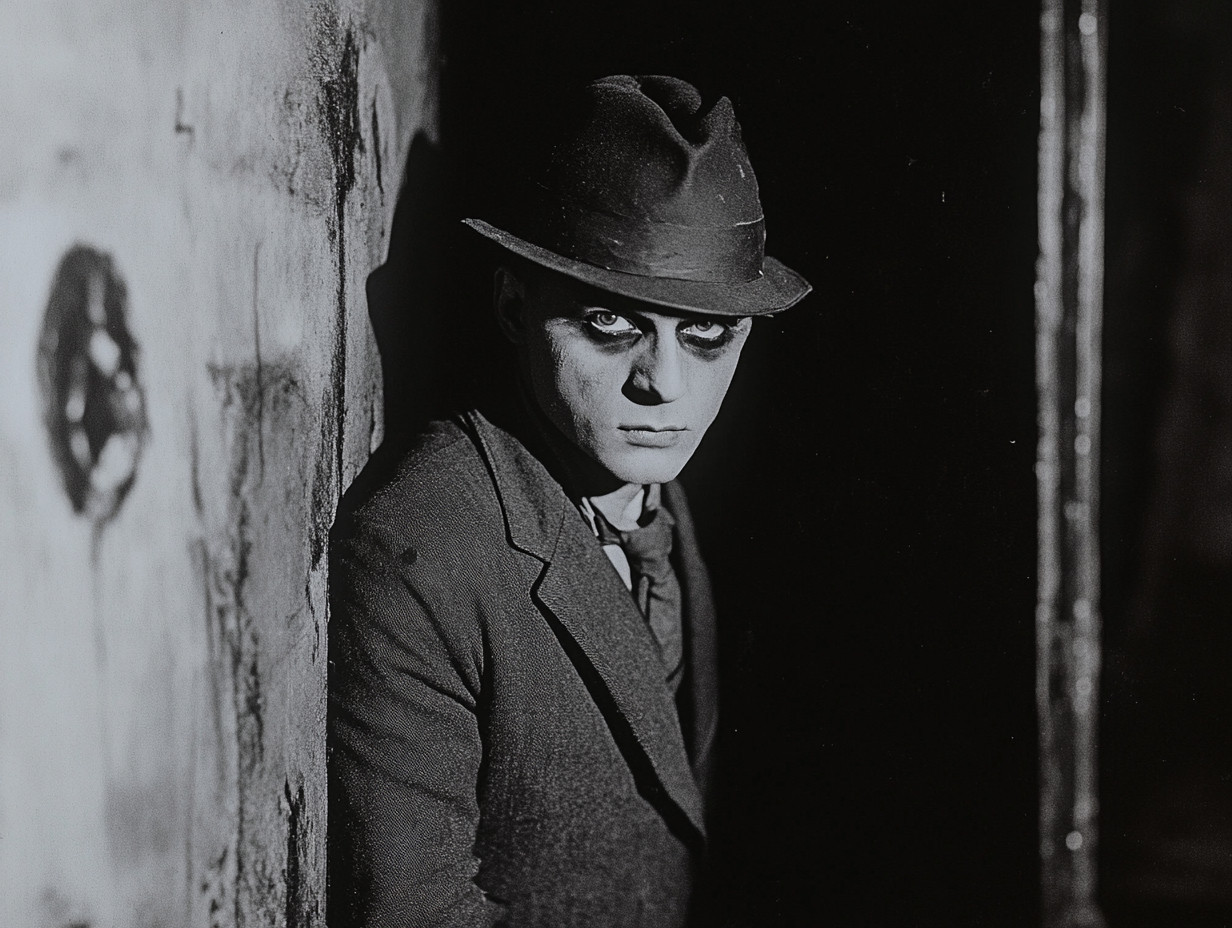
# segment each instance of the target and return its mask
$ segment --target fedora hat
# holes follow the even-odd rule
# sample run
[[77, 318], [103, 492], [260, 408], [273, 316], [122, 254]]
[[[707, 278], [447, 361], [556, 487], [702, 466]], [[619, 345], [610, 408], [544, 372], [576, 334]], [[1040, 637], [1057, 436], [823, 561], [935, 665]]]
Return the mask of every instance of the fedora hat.
[[725, 96], [706, 107], [695, 87], [674, 77], [618, 75], [592, 81], [553, 113], [554, 131], [505, 228], [472, 217], [463, 221], [475, 231], [527, 260], [608, 292], [664, 307], [723, 316], [761, 315], [788, 309], [812, 289], [801, 276], [764, 253], [765, 227], [757, 184], [730, 101]]

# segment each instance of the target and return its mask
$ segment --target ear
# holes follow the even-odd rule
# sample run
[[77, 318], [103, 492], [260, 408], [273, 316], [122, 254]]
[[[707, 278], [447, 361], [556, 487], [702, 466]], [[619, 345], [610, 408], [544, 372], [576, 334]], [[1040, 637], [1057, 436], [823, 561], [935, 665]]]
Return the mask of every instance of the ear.
[[520, 344], [525, 340], [526, 322], [526, 284], [509, 265], [501, 265], [494, 273], [493, 304], [498, 324], [506, 337], [515, 344]]

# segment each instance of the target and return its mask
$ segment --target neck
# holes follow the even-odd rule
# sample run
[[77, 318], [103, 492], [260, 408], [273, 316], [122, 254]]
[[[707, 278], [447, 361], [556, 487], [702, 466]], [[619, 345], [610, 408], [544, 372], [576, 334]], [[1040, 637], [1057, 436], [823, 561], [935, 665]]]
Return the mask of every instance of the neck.
[[622, 531], [631, 531], [639, 526], [644, 506], [646, 488], [642, 485], [630, 483], [621, 486], [615, 490], [598, 496], [589, 496], [590, 503], [616, 528]]

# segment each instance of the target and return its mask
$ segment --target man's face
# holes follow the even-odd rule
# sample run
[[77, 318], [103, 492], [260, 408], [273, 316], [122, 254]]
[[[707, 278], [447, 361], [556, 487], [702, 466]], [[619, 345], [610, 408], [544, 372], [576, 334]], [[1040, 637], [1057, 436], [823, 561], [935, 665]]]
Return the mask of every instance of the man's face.
[[621, 483], [662, 483], [675, 478], [691, 456], [720, 409], [751, 326], [751, 319], [680, 314], [578, 285], [558, 274], [544, 273], [523, 293], [520, 334], [521, 360], [538, 404], [562, 434]]

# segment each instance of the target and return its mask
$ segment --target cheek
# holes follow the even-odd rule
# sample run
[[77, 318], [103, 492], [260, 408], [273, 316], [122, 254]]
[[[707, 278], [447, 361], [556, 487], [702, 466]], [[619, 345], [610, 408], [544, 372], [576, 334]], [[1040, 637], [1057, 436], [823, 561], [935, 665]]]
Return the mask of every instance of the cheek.
[[620, 395], [620, 374], [612, 360], [586, 351], [579, 345], [552, 343], [549, 354], [550, 360], [549, 401], [556, 411], [558, 419], [569, 422], [576, 437], [585, 438], [600, 430], [611, 416], [611, 406]]
[[733, 378], [740, 352], [736, 349], [721, 358], [711, 361], [698, 360], [694, 362], [689, 391], [695, 427], [704, 431], [712, 423], [720, 408]]
[[614, 395], [619, 396], [619, 382], [613, 386], [611, 373], [604, 365], [595, 363], [591, 360], [583, 361], [575, 357], [566, 356], [561, 358], [557, 378], [558, 391], [568, 407], [569, 412], [580, 433], [588, 433], [597, 429], [609, 418]]

